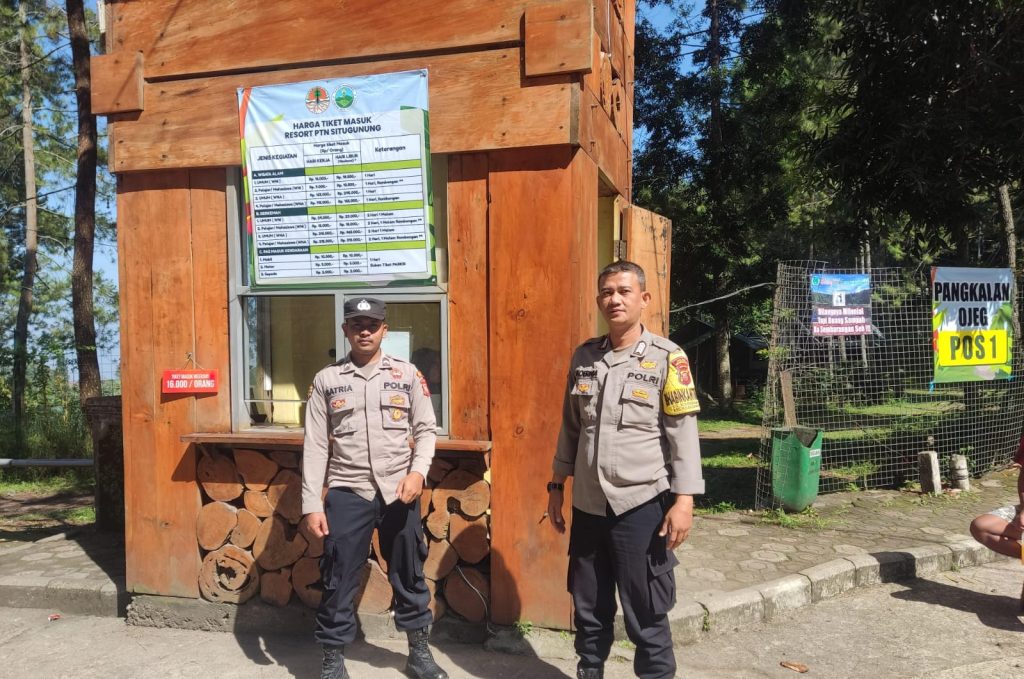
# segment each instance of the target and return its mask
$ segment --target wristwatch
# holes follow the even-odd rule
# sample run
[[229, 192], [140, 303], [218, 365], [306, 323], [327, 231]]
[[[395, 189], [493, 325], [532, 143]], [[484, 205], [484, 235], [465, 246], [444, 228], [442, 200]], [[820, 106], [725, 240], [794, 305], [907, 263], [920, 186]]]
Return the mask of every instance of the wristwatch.
[[546, 486], [547, 490], [549, 493], [554, 490], [560, 491], [564, 490], [564, 483], [548, 482]]

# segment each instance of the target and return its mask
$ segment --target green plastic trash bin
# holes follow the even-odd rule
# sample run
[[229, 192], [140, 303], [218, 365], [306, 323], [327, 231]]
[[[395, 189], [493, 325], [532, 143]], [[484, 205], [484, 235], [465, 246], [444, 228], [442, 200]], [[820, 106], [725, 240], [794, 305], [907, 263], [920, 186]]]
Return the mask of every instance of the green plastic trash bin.
[[805, 427], [772, 428], [772, 490], [774, 501], [788, 511], [801, 511], [813, 503], [818, 493], [821, 464], [822, 431]]

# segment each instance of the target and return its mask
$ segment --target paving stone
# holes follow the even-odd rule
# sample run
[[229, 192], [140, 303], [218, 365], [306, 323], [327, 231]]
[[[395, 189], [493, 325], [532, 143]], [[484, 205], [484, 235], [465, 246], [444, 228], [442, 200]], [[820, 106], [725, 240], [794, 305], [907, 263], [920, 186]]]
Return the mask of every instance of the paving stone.
[[798, 545], [798, 550], [802, 552], [820, 555], [823, 555], [831, 552], [831, 547], [823, 544], [807, 543]]
[[751, 556], [755, 559], [775, 563], [782, 562], [788, 560], [787, 555], [778, 552], [763, 550], [752, 552]]
[[925, 526], [920, 528], [919, 530], [927, 534], [932, 535], [941, 536], [946, 533], [946, 529], [929, 526]]
[[764, 606], [763, 599], [759, 590], [751, 587], [744, 588], [711, 596], [699, 601], [706, 609], [708, 613], [708, 625], [711, 632], [724, 632], [756, 624], [762, 622], [764, 618]]
[[853, 563], [846, 559], [836, 559], [799, 571], [810, 580], [812, 598], [814, 602], [834, 597], [852, 588], [855, 584], [855, 569]]
[[837, 554], [846, 555], [865, 554], [867, 550], [863, 547], [856, 545], [842, 544], [838, 544], [833, 547], [833, 549]]
[[918, 577], [923, 577], [950, 570], [953, 563], [952, 549], [944, 545], [924, 545], [901, 550], [912, 557], [914, 561], [914, 567], [913, 576]]
[[703, 567], [691, 569], [689, 573], [690, 577], [719, 582], [726, 580], [725, 574], [717, 570]]
[[908, 554], [901, 552], [877, 552], [879, 553], [850, 555], [844, 558], [852, 563], [855, 569], [855, 586], [859, 587], [905, 579], [911, 576], [913, 572], [913, 565]]
[[762, 596], [764, 604], [764, 620], [769, 621], [789, 611], [798, 609], [811, 603], [811, 581], [804, 575], [790, 575], [763, 584], [758, 588]]
[[956, 569], [980, 565], [993, 561], [998, 555], [991, 551], [972, 539], [963, 539], [948, 542], [945, 546], [949, 547], [952, 553], [952, 564]]
[[716, 532], [720, 535], [730, 537], [741, 537], [750, 535], [750, 530], [740, 528], [729, 528], [725, 529], [720, 529]]
[[705, 633], [705, 626], [707, 619], [707, 611], [701, 604], [694, 601], [679, 601], [669, 614], [669, 620], [672, 632], [672, 636], [674, 644], [690, 644], [699, 640]]
[[752, 572], [771, 572], [777, 569], [772, 563], [752, 559], [740, 562], [739, 567], [745, 571]]
[[796, 551], [796, 547], [791, 544], [789, 544], [778, 542], [774, 542], [770, 543], [765, 543], [761, 545], [761, 549], [789, 554]]

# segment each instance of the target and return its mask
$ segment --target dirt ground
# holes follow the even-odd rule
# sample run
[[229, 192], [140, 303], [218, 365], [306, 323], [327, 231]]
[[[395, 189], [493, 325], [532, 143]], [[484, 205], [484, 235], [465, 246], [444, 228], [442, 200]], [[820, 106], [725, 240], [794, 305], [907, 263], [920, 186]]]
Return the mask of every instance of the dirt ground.
[[92, 493], [72, 494], [41, 495], [32, 493], [0, 493], [0, 541], [19, 540], [33, 540], [64, 530], [69, 527], [82, 524], [67, 520], [67, 515], [74, 510], [93, 507], [94, 498]]

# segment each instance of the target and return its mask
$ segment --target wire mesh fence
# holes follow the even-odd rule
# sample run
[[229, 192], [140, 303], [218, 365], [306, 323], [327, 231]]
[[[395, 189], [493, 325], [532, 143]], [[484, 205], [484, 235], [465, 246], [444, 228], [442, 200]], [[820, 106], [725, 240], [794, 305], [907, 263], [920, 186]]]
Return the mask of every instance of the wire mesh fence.
[[[935, 450], [946, 475], [951, 454], [965, 454], [972, 476], [1007, 463], [1018, 445], [1024, 416], [1024, 380], [1017, 379], [933, 384], [932, 302], [927, 272], [909, 272], [900, 268], [826, 269], [824, 262], [805, 261], [779, 264], [769, 363], [756, 490], [758, 507], [780, 505], [775, 489], [792, 481], [785, 476], [794, 472], [777, 461], [773, 470], [773, 429], [793, 423], [822, 432], [819, 493], [862, 488], [896, 487], [918, 479], [918, 453]], [[815, 336], [812, 329], [811, 275], [824, 274], [860, 274], [870, 276], [870, 334], [861, 336]], [[1012, 342], [1013, 366], [1021, 366], [1023, 342], [1015, 335]]]

